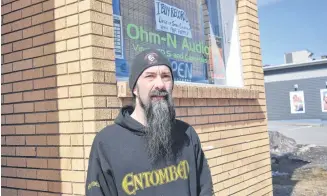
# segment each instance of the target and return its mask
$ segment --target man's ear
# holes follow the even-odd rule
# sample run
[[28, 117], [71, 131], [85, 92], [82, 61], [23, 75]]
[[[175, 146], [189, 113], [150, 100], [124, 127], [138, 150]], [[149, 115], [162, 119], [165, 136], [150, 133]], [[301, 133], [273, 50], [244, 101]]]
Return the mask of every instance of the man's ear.
[[134, 88], [132, 93], [136, 96], [138, 96], [138, 93], [137, 95], [138, 91], [137, 88], [138, 88], [136, 84], [135, 88]]

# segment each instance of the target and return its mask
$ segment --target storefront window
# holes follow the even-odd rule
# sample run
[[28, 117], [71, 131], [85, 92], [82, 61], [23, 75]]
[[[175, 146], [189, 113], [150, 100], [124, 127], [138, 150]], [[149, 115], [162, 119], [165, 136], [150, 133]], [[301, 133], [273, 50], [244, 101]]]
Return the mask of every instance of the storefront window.
[[[225, 47], [230, 51], [230, 46], [229, 34], [227, 25], [228, 17], [221, 12], [221, 0], [113, 0], [113, 6], [115, 37], [115, 52], [116, 74], [118, 81], [127, 80], [132, 60], [135, 55], [148, 48], [155, 48], [159, 50], [168, 57], [172, 65], [174, 77], [177, 83], [198, 83], [222, 85], [227, 85], [227, 77], [226, 70], [229, 51], [225, 51]], [[222, 0], [225, 2], [233, 0]]]

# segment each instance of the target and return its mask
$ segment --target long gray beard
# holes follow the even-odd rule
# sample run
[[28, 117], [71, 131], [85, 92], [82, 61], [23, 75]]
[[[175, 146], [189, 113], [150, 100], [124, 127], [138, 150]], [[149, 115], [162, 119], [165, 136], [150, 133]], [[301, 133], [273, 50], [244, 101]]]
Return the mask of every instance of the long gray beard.
[[175, 120], [175, 112], [171, 95], [166, 92], [153, 91], [151, 95], [164, 95], [167, 97], [162, 100], [151, 102], [150, 100], [149, 105], [144, 105], [142, 101], [140, 100], [142, 106], [145, 112], [146, 119], [147, 125], [145, 128], [146, 138], [146, 147], [147, 151], [150, 161], [154, 164], [160, 161], [172, 161], [175, 157], [173, 150], [173, 142], [172, 131]]

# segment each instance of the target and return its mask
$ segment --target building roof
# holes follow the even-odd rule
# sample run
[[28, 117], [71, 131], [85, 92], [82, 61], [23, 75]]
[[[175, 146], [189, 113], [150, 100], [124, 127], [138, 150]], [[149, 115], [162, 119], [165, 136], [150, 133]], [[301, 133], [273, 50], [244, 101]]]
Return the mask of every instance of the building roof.
[[327, 63], [327, 59], [321, 59], [312, 61], [309, 62], [299, 63], [283, 64], [279, 65], [267, 66], [263, 67], [263, 70], [266, 71], [278, 70], [294, 68], [309, 66], [313, 66], [318, 65], [325, 64]]

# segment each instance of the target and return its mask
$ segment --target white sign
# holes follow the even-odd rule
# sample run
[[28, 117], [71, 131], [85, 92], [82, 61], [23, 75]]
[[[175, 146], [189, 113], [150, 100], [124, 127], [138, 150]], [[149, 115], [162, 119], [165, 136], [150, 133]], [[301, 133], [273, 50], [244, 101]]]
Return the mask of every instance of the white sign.
[[156, 30], [161, 31], [163, 31], [190, 38], [192, 38], [192, 36], [190, 24], [187, 18], [186, 13], [184, 10], [180, 9], [162, 2], [155, 0], [155, 10], [156, 26]]
[[321, 99], [321, 106], [322, 112], [327, 112], [327, 89], [320, 89]]
[[291, 112], [292, 114], [305, 113], [305, 107], [304, 92], [302, 91], [292, 91], [294, 92], [290, 92], [290, 100]]

